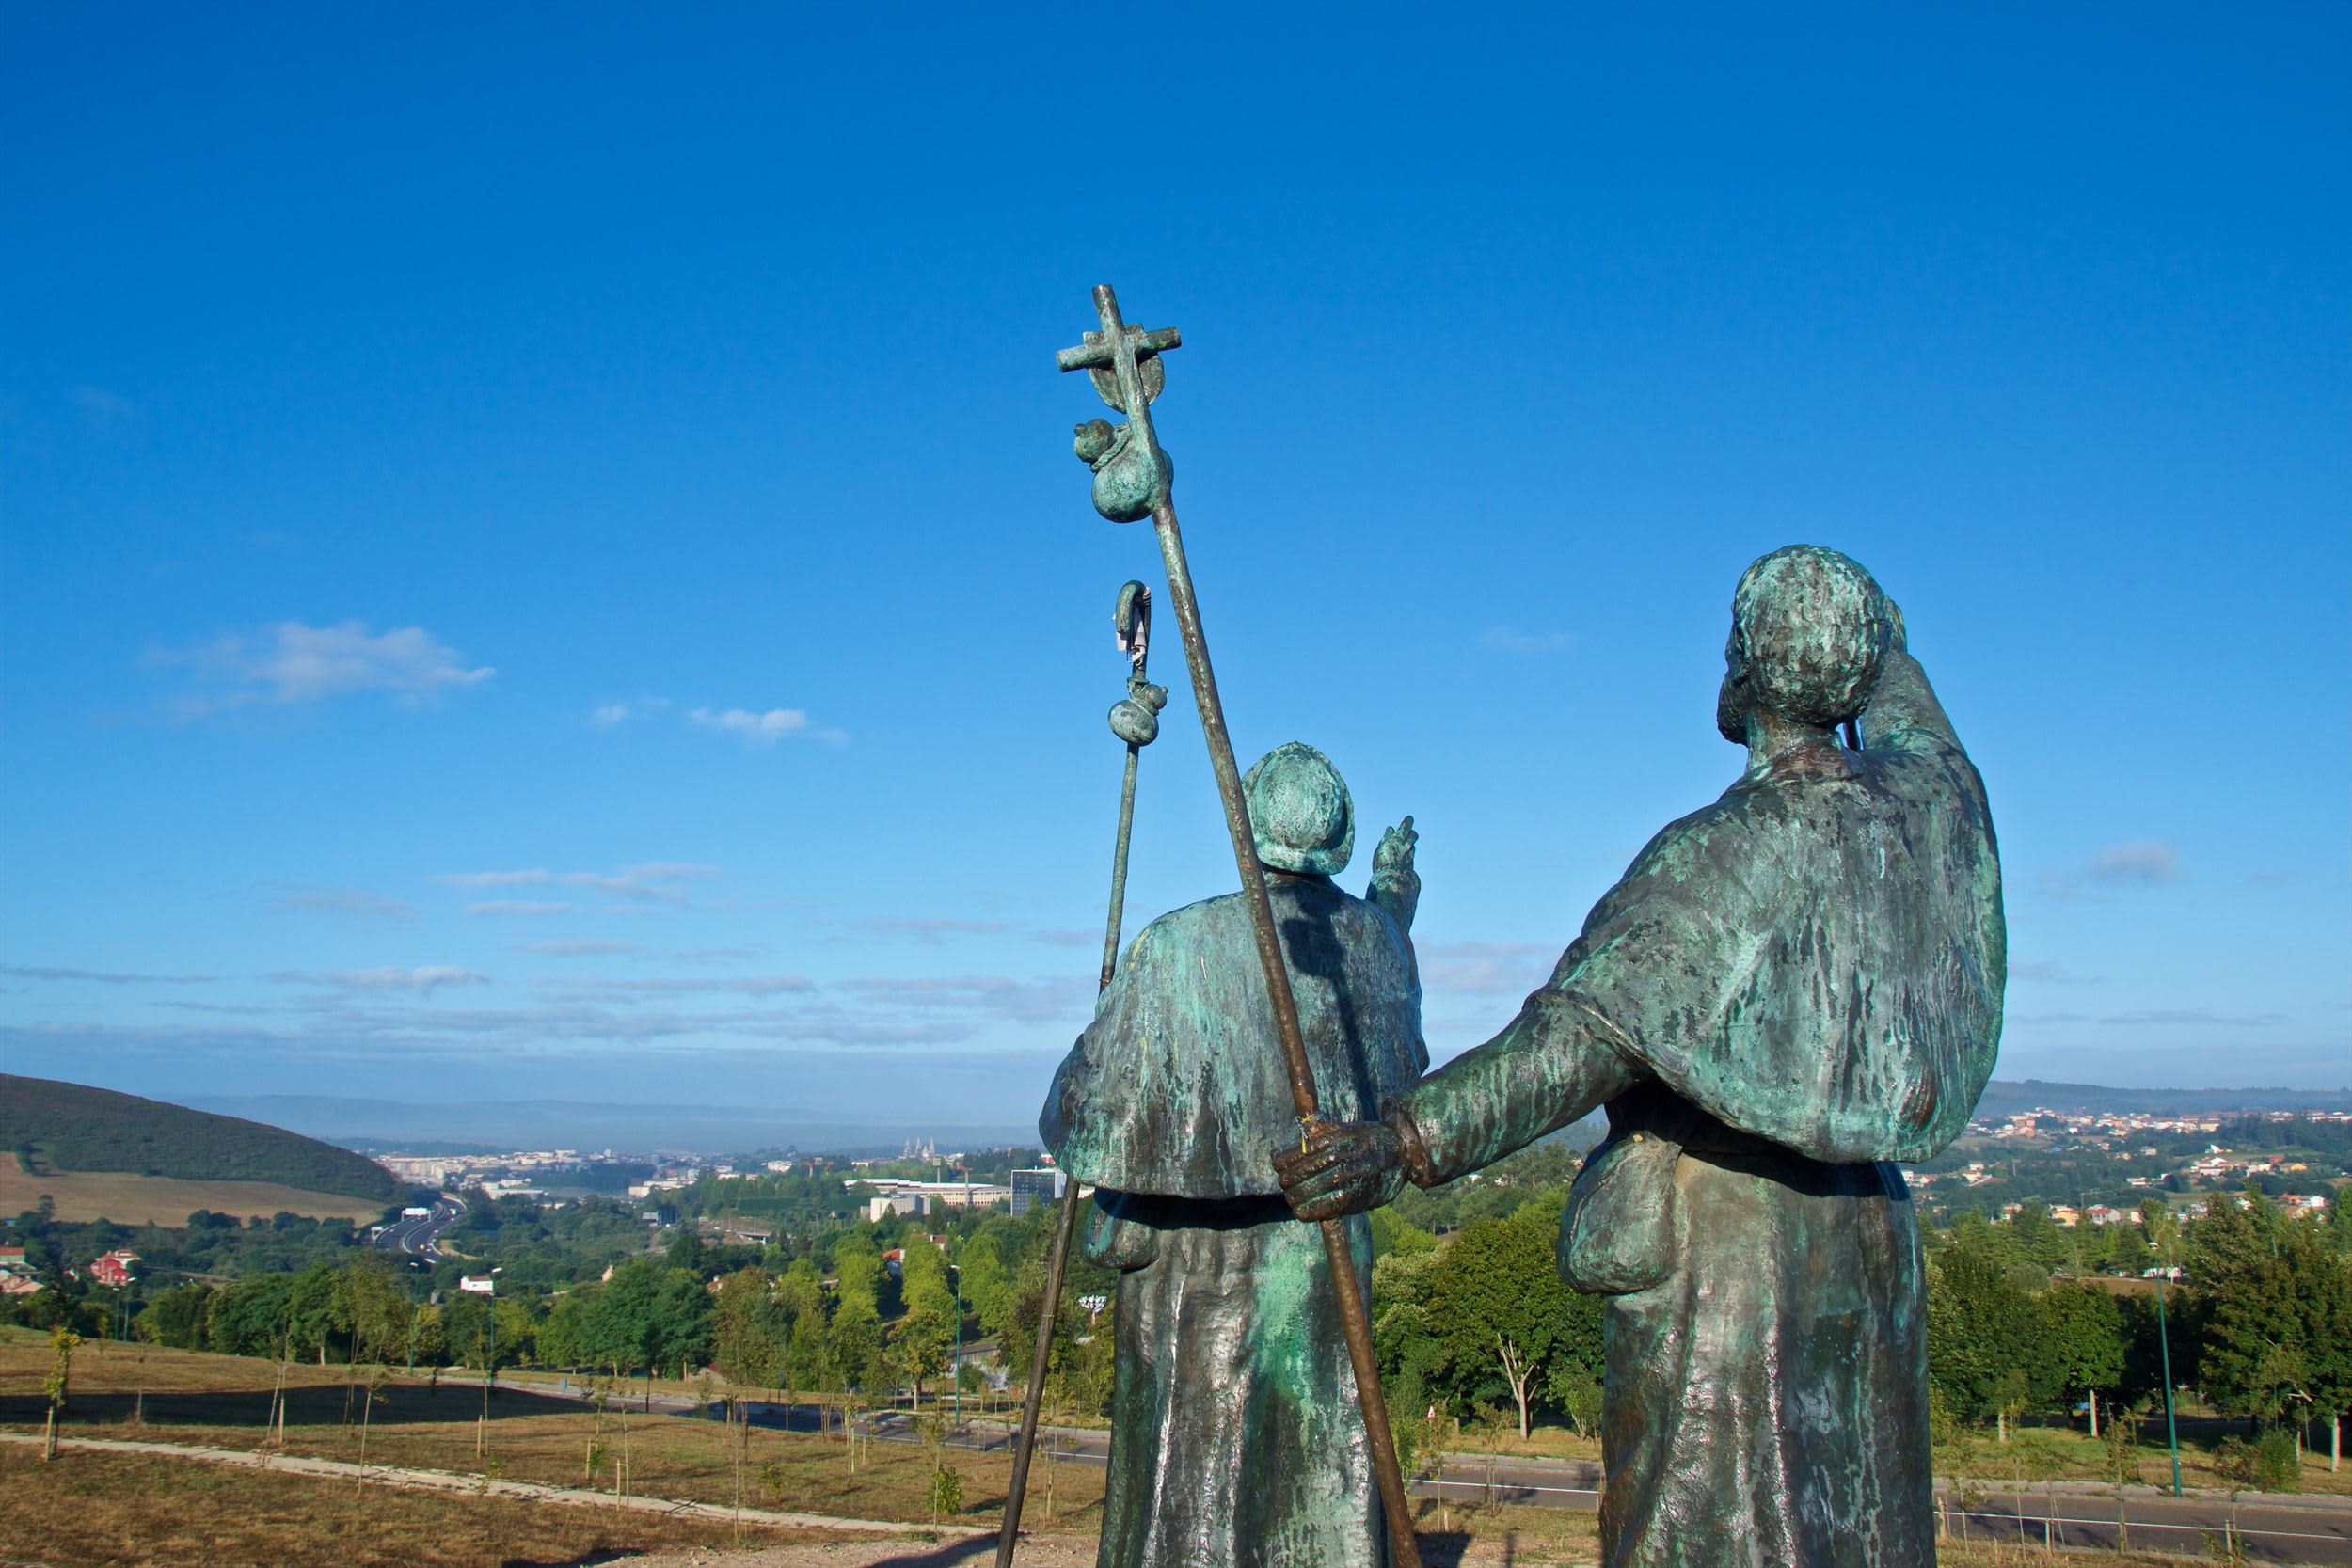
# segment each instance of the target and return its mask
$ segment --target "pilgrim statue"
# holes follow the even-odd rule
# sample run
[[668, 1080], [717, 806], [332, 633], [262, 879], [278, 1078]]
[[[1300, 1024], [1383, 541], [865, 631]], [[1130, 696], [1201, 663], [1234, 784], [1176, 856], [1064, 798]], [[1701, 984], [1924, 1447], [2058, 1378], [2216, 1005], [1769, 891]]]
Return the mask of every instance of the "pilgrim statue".
[[1571, 1286], [1605, 1296], [1603, 1562], [1611, 1568], [1931, 1568], [1934, 1560], [1921, 1242], [1899, 1163], [1931, 1157], [1961, 1132], [1994, 1066], [2007, 966], [1999, 864], [1983, 785], [1907, 643], [1902, 619], [1862, 566], [1831, 549], [1792, 546], [1754, 562], [1738, 582], [1716, 723], [1748, 752], [1745, 772], [1719, 800], [1661, 831], [1594, 909], [1551, 976], [1502, 1033], [1425, 1078], [1374, 1119], [1329, 1129], [1277, 1156], [1293, 1209], [1305, 1218], [1359, 1212], [1389, 1200], [1406, 1178], [1424, 1186], [1454, 1180], [1605, 1104], [1610, 1133], [1579, 1176], [1562, 1223], [1557, 1258]]
[[[1168, 912], [1143, 930], [1057, 1076], [1040, 1123], [1044, 1143], [1072, 1179], [1095, 1185], [1083, 1244], [1089, 1259], [1119, 1269], [1111, 1444], [1099, 1560], [1103, 1567], [1369, 1568], [1386, 1561], [1386, 1530], [1320, 1229], [1295, 1217], [1282, 1196], [1272, 1156], [1301, 1138], [1243, 895], [1235, 893]], [[1426, 1069], [1416, 960], [1407, 935], [1419, 890], [1410, 817], [1383, 836], [1365, 900], [1335, 885], [1355, 844], [1352, 799], [1337, 769], [1315, 749], [1291, 742], [1251, 767], [1243, 786], [1311, 1064], [1327, 1109], [1342, 1118], [1369, 1119]], [[1367, 1221], [1351, 1220], [1357, 1291], [1368, 1298], [1372, 1243]]]

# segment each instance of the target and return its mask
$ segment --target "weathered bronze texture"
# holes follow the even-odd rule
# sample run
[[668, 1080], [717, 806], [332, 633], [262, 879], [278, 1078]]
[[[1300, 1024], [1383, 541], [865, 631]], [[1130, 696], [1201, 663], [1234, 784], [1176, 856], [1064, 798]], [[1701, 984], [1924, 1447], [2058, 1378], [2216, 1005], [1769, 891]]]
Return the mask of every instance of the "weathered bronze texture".
[[[1121, 586], [1116, 597], [1112, 618], [1119, 649], [1129, 660], [1128, 693], [1110, 711], [1111, 729], [1125, 744], [1125, 759], [1098, 992], [1112, 984], [1121, 927], [1140, 749], [1157, 736], [1157, 714], [1167, 704], [1167, 692], [1146, 679], [1150, 626], [1150, 594], [1145, 584], [1131, 580]], [[1080, 1205], [1078, 1183], [1067, 1178], [1049, 1254], [1039, 1323], [996, 1557], [998, 1568], [1011, 1568], [1057, 1314], [1059, 1295]]]
[[[1430, 1075], [1378, 1122], [1332, 1129], [1279, 1159], [1287, 1196], [1302, 1215], [1338, 1214], [1381, 1202], [1404, 1173], [1427, 1185], [1476, 1169], [1605, 1103], [1612, 1132], [1580, 1176], [1561, 1225], [1560, 1263], [1569, 1284], [1607, 1296], [1602, 1557], [1607, 1568], [1680, 1568], [1717, 1564], [1929, 1568], [1934, 1560], [1920, 1245], [1909, 1192], [1895, 1163], [1931, 1156], [1961, 1132], [1993, 1068], [2000, 1029], [2007, 949], [1997, 851], [1982, 783], [1908, 645], [1900, 617], [1862, 567], [1831, 550], [1794, 546], [1752, 564], [1737, 590], [1717, 727], [1749, 751], [1746, 772], [1718, 801], [1665, 827], [1598, 904], [1552, 974], [1502, 1033]], [[1859, 718], [1858, 746], [1840, 745], [1839, 727]]]
[[[1155, 919], [1134, 942], [1092, 1022], [1057, 1072], [1039, 1130], [1066, 1170], [1094, 1184], [1094, 1210], [1081, 1242], [1089, 1259], [1119, 1270], [1112, 1439], [1099, 1560], [1105, 1568], [1187, 1568], [1203, 1563], [1356, 1568], [1383, 1561], [1385, 1533], [1371, 1448], [1359, 1416], [1338, 1302], [1368, 1288], [1372, 1237], [1362, 1217], [1344, 1220], [1350, 1266], [1334, 1275], [1315, 1227], [1296, 1220], [1280, 1198], [1271, 1155], [1297, 1136], [1285, 1074], [1263, 1043], [1273, 1027], [1244, 895], [1227, 894]], [[1336, 768], [1313, 749], [1292, 743], [1263, 758], [1245, 777], [1246, 799], [1315, 1075], [1331, 1115], [1365, 1117], [1417, 1080], [1425, 1067], [1414, 957], [1398, 909], [1413, 880], [1410, 828], [1391, 831], [1375, 862], [1372, 897], [1359, 900], [1333, 884], [1354, 839], [1354, 808]]]
[[1140, 750], [1158, 736], [1158, 714], [1168, 701], [1166, 689], [1148, 682], [1147, 673], [1151, 599], [1147, 586], [1131, 580], [1122, 586], [1115, 601], [1113, 620], [1119, 649], [1130, 657], [1129, 693], [1111, 707], [1107, 720], [1114, 734], [1127, 745], [1108, 912], [1098, 990], [1109, 986], [1115, 968], [1122, 917], [1136, 784]]
[[[1301, 1131], [1319, 1125], [1316, 1087], [1226, 724], [1171, 495], [1173, 467], [1158, 445], [1149, 407], [1153, 389], [1140, 366], [1150, 364], [1165, 378], [1157, 357], [1182, 341], [1172, 328], [1154, 332], [1126, 325], [1111, 287], [1100, 284], [1092, 291], [1101, 330], [1056, 357], [1062, 371], [1087, 370], [1104, 400], [1127, 414], [1126, 424], [1108, 430], [1099, 420], [1079, 428], [1074, 448], [1093, 471], [1092, 499], [1099, 513], [1116, 522], [1152, 517], [1239, 877], [1252, 938]], [[1348, 1230], [1335, 1219], [1322, 1225], [1325, 1254], [1396, 1562], [1419, 1568], [1419, 1554], [1380, 1391], [1363, 1296], [1350, 1285], [1358, 1277]], [[1106, 389], [1097, 372], [1106, 371], [1113, 386]]]

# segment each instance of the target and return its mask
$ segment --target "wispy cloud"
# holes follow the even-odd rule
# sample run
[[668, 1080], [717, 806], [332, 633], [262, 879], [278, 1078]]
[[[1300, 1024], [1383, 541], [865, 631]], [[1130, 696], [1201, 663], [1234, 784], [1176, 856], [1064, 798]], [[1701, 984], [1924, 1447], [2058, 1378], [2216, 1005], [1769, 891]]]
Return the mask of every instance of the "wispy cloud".
[[1481, 645], [1491, 650], [1521, 655], [1557, 652], [1568, 646], [1570, 640], [1566, 633], [1558, 631], [1537, 632], [1523, 631], [1507, 625], [1494, 625], [1486, 628], [1480, 635]]
[[689, 715], [691, 721], [701, 726], [742, 735], [749, 743], [770, 745], [787, 737], [810, 738], [839, 742], [848, 738], [839, 729], [814, 727], [805, 710], [781, 707], [760, 709], [695, 707]]
[[538, 917], [570, 913], [575, 906], [567, 902], [504, 899], [478, 901], [468, 905], [464, 912], [471, 916], [505, 916]]
[[292, 887], [278, 894], [273, 902], [277, 908], [296, 911], [326, 913], [368, 920], [407, 920], [417, 913], [415, 907], [403, 900], [355, 888], [342, 887]]
[[[687, 895], [676, 883], [716, 875], [716, 868], [695, 863], [650, 862], [628, 866], [614, 874], [586, 871], [553, 872], [544, 868], [478, 871], [443, 874], [435, 879], [445, 885], [476, 890], [555, 885], [588, 890], [631, 900], [685, 903]], [[512, 909], [498, 912], [522, 912]]]
[[412, 991], [427, 994], [443, 988], [473, 986], [488, 983], [488, 976], [469, 969], [446, 965], [407, 967], [390, 966], [307, 976], [288, 976], [358, 991]]
[[942, 945], [949, 936], [998, 934], [1011, 929], [1010, 924], [999, 921], [909, 916], [880, 916], [830, 921], [841, 929], [873, 935], [905, 937], [927, 945]]
[[109, 985], [165, 985], [179, 986], [215, 983], [218, 977], [210, 975], [174, 975], [122, 972], [103, 972], [63, 967], [0, 965], [0, 974], [29, 980], [83, 982]]
[[574, 957], [628, 955], [640, 950], [632, 944], [619, 942], [582, 939], [566, 941], [549, 941], [521, 944], [520, 950], [545, 956]]
[[2067, 986], [2096, 983], [2097, 976], [2078, 976], [2058, 963], [2048, 961], [2010, 963], [2007, 972], [2011, 981]]
[[673, 705], [669, 699], [657, 697], [642, 697], [597, 705], [590, 712], [590, 724], [599, 728], [610, 728], [665, 710]]
[[275, 624], [255, 637], [230, 636], [191, 652], [163, 655], [160, 661], [189, 665], [205, 689], [183, 695], [171, 705], [180, 718], [194, 718], [255, 704], [299, 705], [361, 691], [386, 691], [411, 705], [431, 700], [449, 690], [487, 681], [496, 672], [489, 666], [468, 667], [458, 654], [418, 626], [371, 633], [364, 623], [352, 621], [319, 627], [294, 621]]
[[2184, 876], [2175, 851], [2170, 845], [2153, 838], [2122, 842], [2100, 849], [2086, 863], [2077, 866], [2046, 870], [2040, 876], [2040, 890], [2047, 896], [2064, 899], [2130, 889], [2154, 887], [2181, 880]]
[[1423, 988], [1435, 991], [1479, 995], [1523, 995], [1540, 985], [1557, 961], [1562, 949], [1549, 944], [1467, 942], [1418, 944], [1417, 951]]
[[720, 873], [716, 866], [699, 863], [657, 861], [634, 863], [621, 868], [621, 875], [654, 881], [671, 881], [707, 879], [715, 877]]
[[861, 978], [843, 981], [834, 988], [890, 1006], [965, 1011], [987, 1018], [1025, 1024], [1046, 1024], [1082, 1016], [1092, 984], [1074, 977], [1025, 982], [999, 975], [903, 978]]
[[605, 992], [627, 995], [688, 994], [726, 994], [760, 997], [813, 992], [817, 988], [812, 980], [799, 974], [693, 977], [599, 978], [542, 976], [535, 983], [576, 992]]
[[1104, 941], [1104, 932], [1069, 929], [1040, 929], [1030, 933], [1030, 940], [1050, 945], [1069, 947], [1100, 946]]
[[2098, 1022], [2104, 1025], [2145, 1027], [2208, 1026], [2249, 1028], [2266, 1028], [2287, 1022], [2287, 1015], [2280, 1013], [2227, 1014], [2194, 1008], [2175, 1008], [2135, 1011], [2103, 1017]]
[[561, 879], [564, 885], [583, 888], [630, 899], [658, 899], [675, 902], [683, 900], [684, 895], [680, 890], [624, 873], [608, 874], [576, 872], [564, 874]]

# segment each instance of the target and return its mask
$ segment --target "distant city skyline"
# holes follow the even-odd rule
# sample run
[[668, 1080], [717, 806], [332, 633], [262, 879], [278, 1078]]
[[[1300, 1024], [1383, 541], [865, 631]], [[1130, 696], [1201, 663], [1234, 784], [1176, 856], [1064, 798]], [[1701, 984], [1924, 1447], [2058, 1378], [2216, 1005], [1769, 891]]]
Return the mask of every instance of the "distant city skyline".
[[[782, 1126], [1025, 1128], [1091, 1005], [1121, 752], [1102, 719], [1124, 674], [1106, 621], [1121, 579], [1160, 580], [1149, 533], [1097, 519], [1067, 433], [1100, 405], [1049, 359], [1092, 321], [1087, 287], [1113, 281], [1135, 320], [1184, 331], [1158, 409], [1242, 761], [1295, 736], [1327, 751], [1355, 790], [1360, 889], [1380, 827], [1413, 814], [1426, 884], [1416, 934], [1438, 1059], [1499, 1029], [1644, 841], [1738, 775], [1710, 719], [1732, 582], [1752, 557], [1799, 538], [1847, 549], [1883, 579], [1987, 782], [2007, 872], [2011, 972], [2000, 1076], [2122, 1085], [2340, 1086], [2352, 1081], [2352, 754], [2342, 682], [2352, 662], [2352, 14], [2333, 7], [1924, 14], [1644, 16], [1196, 13], [1152, 19], [1139, 129], [1054, 84], [1076, 66], [1065, 16], [635, 12], [599, 7], [403, 30], [337, 14], [19, 8], [0, 23], [0, 127], [19, 149], [0, 270], [19, 306], [0, 365], [0, 1069], [157, 1096], [723, 1105]], [[1126, 932], [1232, 878], [1174, 637], [1152, 661], [1175, 696], [1143, 764]]]

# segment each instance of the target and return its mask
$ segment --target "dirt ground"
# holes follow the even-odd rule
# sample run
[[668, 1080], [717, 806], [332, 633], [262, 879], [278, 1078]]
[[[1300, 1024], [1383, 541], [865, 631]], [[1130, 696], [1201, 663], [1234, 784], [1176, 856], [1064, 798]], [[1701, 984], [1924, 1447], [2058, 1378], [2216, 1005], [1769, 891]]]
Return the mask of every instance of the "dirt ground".
[[[739, 1550], [687, 1548], [618, 1559], [612, 1568], [977, 1568], [993, 1562], [997, 1537], [991, 1533], [945, 1535], [936, 1544], [849, 1540]], [[1026, 1538], [1015, 1557], [1020, 1568], [1093, 1568], [1097, 1545], [1091, 1537], [1055, 1536]]]

